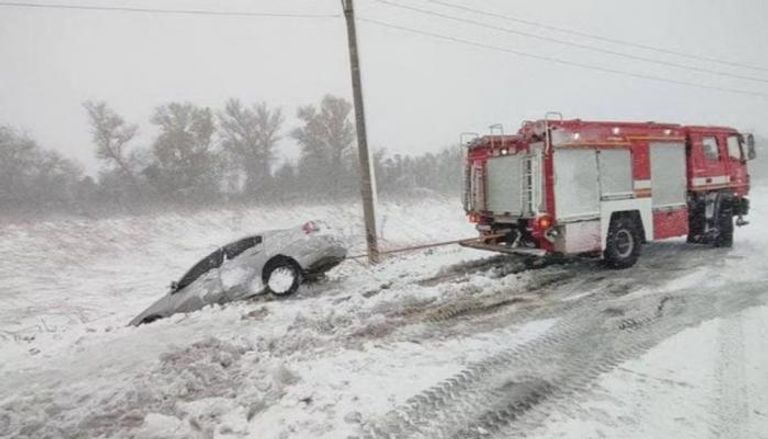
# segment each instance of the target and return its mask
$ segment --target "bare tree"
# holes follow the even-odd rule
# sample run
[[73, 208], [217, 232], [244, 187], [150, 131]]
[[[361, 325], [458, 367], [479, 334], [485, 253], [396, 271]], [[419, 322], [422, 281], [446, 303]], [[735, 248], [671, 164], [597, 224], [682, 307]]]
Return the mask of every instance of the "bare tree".
[[210, 200], [212, 196], [219, 193], [220, 162], [214, 153], [212, 139], [215, 130], [215, 126], [211, 109], [198, 107], [190, 103], [170, 103], [157, 108], [150, 121], [160, 129], [160, 133], [153, 145], [153, 154], [156, 161], [148, 171], [153, 182], [168, 197], [177, 201], [191, 201]]
[[283, 201], [293, 199], [297, 194], [297, 182], [298, 180], [295, 166], [289, 162], [285, 162], [276, 169], [274, 177], [274, 182], [277, 189], [275, 192], [280, 196], [281, 196]]
[[246, 177], [245, 186], [245, 192], [252, 195], [267, 188], [272, 175], [271, 167], [275, 159], [275, 146], [280, 139], [279, 132], [284, 120], [280, 109], [269, 109], [266, 103], [253, 104], [251, 108], [245, 107], [238, 99], [231, 99], [226, 103], [224, 111], [219, 114], [220, 135], [222, 139], [221, 146], [231, 155], [233, 162], [239, 164]]
[[352, 105], [342, 98], [326, 95], [318, 108], [311, 105], [300, 108], [296, 115], [304, 124], [292, 132], [292, 136], [301, 145], [301, 155], [299, 166], [302, 176], [313, 183], [311, 189], [316, 192], [325, 190], [333, 197], [343, 196], [350, 192], [353, 187], [352, 180], [355, 171], [353, 143], [355, 139], [355, 130], [350, 118]]
[[75, 188], [82, 177], [83, 170], [81, 166], [63, 156], [57, 152], [43, 149], [37, 162], [37, 170], [35, 178], [33, 182], [33, 187], [37, 193], [36, 199], [48, 203], [55, 203], [60, 205], [60, 207], [64, 207], [76, 197]]
[[26, 195], [26, 189], [30, 183], [34, 173], [35, 164], [39, 156], [38, 145], [28, 137], [20, 135], [10, 128], [0, 126], [0, 200], [7, 206], [20, 202]]
[[82, 176], [82, 170], [77, 164], [55, 152], [43, 150], [37, 143], [26, 135], [21, 134], [10, 128], [0, 126], [0, 203], [5, 211], [16, 209], [52, 210], [69, 208], [74, 200], [76, 187]]
[[135, 172], [132, 168], [127, 150], [127, 145], [136, 135], [138, 131], [138, 126], [134, 124], [129, 124], [103, 101], [96, 102], [86, 101], [83, 105], [89, 117], [93, 141], [97, 148], [96, 153], [97, 157], [109, 165], [115, 167], [134, 183], [137, 183]]

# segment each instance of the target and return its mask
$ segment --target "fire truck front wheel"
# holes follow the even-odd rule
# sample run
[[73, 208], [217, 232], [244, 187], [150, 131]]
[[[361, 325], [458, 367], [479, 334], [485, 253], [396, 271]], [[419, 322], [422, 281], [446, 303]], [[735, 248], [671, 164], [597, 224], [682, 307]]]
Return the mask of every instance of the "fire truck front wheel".
[[632, 218], [625, 216], [619, 216], [612, 219], [606, 242], [606, 247], [604, 251], [604, 261], [608, 267], [616, 269], [621, 269], [633, 266], [637, 261], [640, 255], [642, 240], [636, 223]]

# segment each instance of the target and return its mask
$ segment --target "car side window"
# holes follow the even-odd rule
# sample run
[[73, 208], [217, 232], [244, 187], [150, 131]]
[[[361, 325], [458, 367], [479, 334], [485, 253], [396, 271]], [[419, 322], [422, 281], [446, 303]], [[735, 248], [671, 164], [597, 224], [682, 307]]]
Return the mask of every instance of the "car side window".
[[194, 266], [181, 278], [177, 284], [176, 291], [178, 291], [186, 287], [195, 281], [204, 274], [213, 269], [220, 267], [224, 260], [224, 251], [220, 248], [199, 262]]
[[233, 259], [245, 251], [258, 245], [261, 244], [262, 240], [261, 236], [255, 236], [247, 238], [238, 241], [234, 243], [229, 244], [224, 247], [224, 251], [228, 259]]
[[718, 144], [716, 136], [704, 136], [702, 140], [703, 151], [705, 156], [708, 160], [715, 161], [719, 161], [720, 156]]
[[733, 160], [741, 160], [742, 158], [741, 152], [741, 148], [739, 136], [732, 135], [727, 137], [727, 145], [729, 156]]

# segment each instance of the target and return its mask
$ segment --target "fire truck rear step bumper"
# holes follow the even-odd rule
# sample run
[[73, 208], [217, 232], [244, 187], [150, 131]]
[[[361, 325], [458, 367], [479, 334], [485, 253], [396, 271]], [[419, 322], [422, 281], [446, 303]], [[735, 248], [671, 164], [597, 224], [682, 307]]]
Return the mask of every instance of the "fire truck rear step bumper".
[[511, 247], [498, 244], [490, 244], [483, 242], [480, 240], [472, 240], [470, 241], [464, 241], [459, 244], [462, 246], [482, 250], [528, 256], [543, 257], [547, 255], [547, 251], [542, 249]]

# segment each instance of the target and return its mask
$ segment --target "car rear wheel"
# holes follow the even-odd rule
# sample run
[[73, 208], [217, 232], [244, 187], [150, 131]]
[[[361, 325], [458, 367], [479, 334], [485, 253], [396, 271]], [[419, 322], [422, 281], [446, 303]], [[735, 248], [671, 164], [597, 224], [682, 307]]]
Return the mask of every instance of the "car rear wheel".
[[302, 272], [300, 267], [292, 260], [285, 258], [274, 259], [268, 263], [264, 270], [263, 277], [263, 281], [267, 291], [271, 294], [278, 297], [285, 297], [294, 294], [298, 289], [302, 281]]

